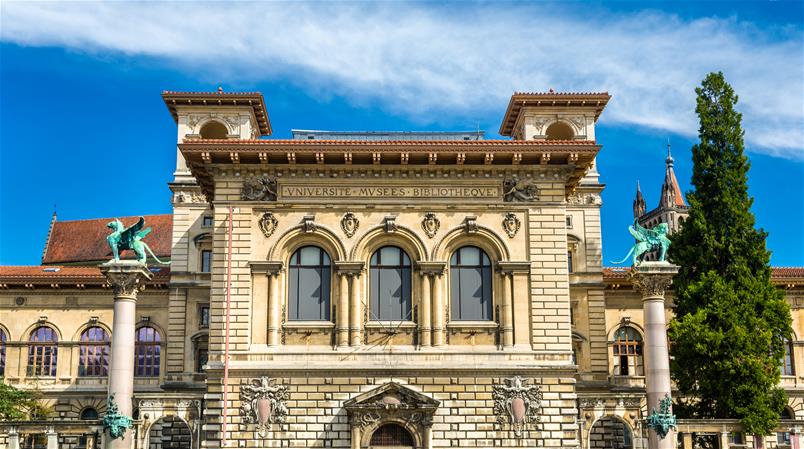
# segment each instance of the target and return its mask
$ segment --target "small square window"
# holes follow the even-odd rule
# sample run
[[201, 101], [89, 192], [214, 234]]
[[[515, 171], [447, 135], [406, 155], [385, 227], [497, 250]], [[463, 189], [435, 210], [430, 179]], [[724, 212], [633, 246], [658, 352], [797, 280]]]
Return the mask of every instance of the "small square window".
[[571, 229], [572, 227], [572, 216], [566, 216], [566, 227]]
[[212, 256], [212, 250], [201, 250], [201, 272], [206, 273], [211, 272]]
[[212, 227], [213, 225], [213, 217], [211, 216], [205, 216], [203, 217], [202, 226], [205, 227]]
[[209, 325], [210, 315], [209, 313], [210, 309], [208, 305], [204, 305], [206, 306], [201, 306], [199, 312], [199, 323], [200, 327], [208, 327]]

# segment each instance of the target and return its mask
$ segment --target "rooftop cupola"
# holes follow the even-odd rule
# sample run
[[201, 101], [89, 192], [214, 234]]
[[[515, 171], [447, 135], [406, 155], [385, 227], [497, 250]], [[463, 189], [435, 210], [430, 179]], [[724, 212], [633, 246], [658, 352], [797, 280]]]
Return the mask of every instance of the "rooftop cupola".
[[595, 141], [594, 125], [611, 97], [606, 92], [598, 93], [586, 93], [556, 92], [551, 88], [548, 92], [534, 93], [515, 92], [511, 98], [499, 131], [501, 135], [510, 136], [515, 140], [558, 140], [565, 141], [582, 140]]

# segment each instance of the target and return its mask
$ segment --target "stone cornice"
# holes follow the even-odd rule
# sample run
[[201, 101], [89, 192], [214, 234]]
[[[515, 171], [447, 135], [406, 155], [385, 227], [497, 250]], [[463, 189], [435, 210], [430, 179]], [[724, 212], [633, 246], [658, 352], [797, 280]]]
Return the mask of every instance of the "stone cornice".
[[280, 261], [250, 261], [249, 264], [252, 274], [262, 273], [270, 275], [280, 274], [284, 269], [284, 262]]
[[418, 271], [422, 274], [431, 275], [442, 275], [446, 267], [447, 262], [434, 261], [432, 262], [417, 262], [416, 266]]
[[359, 275], [364, 271], [365, 263], [361, 261], [336, 261], [334, 264], [337, 272], [343, 275]]
[[529, 273], [531, 267], [531, 263], [526, 261], [501, 261], [497, 263], [497, 268], [499, 272], [506, 274]]

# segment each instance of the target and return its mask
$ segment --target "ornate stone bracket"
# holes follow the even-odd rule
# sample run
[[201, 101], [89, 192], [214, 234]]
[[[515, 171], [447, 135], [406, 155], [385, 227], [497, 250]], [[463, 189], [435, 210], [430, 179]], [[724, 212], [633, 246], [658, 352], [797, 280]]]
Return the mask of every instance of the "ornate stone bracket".
[[302, 228], [303, 232], [308, 233], [316, 231], [317, 226], [315, 223], [315, 215], [305, 215], [302, 220]]
[[516, 437], [522, 437], [524, 428], [528, 425], [537, 423], [539, 419], [539, 413], [542, 397], [541, 387], [537, 385], [528, 385], [528, 381], [519, 376], [515, 376], [504, 380], [504, 384], [492, 386], [493, 390], [492, 395], [494, 402], [494, 412], [499, 423], [503, 425], [507, 423], [511, 425]]
[[392, 233], [396, 231], [397, 230], [396, 217], [395, 215], [389, 215], [384, 218], [384, 222], [385, 232], [388, 233]]
[[471, 215], [473, 216], [466, 216], [464, 222], [464, 228], [465, 232], [470, 234], [472, 233], [476, 233], [478, 230], [477, 216]]
[[258, 435], [263, 438], [267, 438], [267, 433], [271, 428], [272, 424], [280, 424], [286, 421], [288, 410], [285, 402], [289, 399], [288, 386], [275, 383], [274, 379], [263, 376], [258, 379], [253, 379], [251, 384], [242, 386], [240, 390], [240, 399], [241, 403], [240, 414], [244, 423], [255, 423]]

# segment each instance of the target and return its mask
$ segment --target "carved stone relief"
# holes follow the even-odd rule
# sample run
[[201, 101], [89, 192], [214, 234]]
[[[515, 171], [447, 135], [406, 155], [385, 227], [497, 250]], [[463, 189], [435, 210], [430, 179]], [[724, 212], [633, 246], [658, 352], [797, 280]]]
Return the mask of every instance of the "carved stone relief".
[[597, 206], [602, 205], [602, 199], [600, 195], [595, 193], [577, 193], [567, 197], [567, 203], [570, 205], [595, 205]]
[[515, 213], [510, 212], [505, 214], [502, 222], [502, 226], [509, 238], [513, 238], [518, 232], [521, 226], [521, 222]]
[[510, 424], [516, 437], [521, 437], [526, 426], [538, 422], [539, 418], [539, 410], [542, 398], [541, 388], [537, 385], [528, 385], [528, 381], [518, 376], [504, 380], [503, 385], [493, 385], [492, 395], [494, 402], [494, 412], [500, 425]]
[[537, 186], [533, 181], [525, 179], [521, 179], [514, 177], [507, 177], [503, 182], [503, 197], [505, 202], [527, 202], [538, 201], [539, 197], [539, 190]]
[[385, 232], [390, 233], [395, 232], [397, 229], [397, 225], [395, 220], [396, 216], [389, 215], [384, 218]]
[[241, 198], [244, 200], [259, 201], [276, 201], [277, 197], [277, 182], [275, 177], [264, 175], [265, 176], [245, 178], [241, 191]]
[[244, 423], [255, 423], [259, 437], [267, 438], [267, 433], [271, 428], [272, 424], [280, 424], [285, 422], [288, 412], [286, 402], [289, 397], [288, 386], [276, 384], [274, 380], [264, 376], [258, 379], [253, 379], [251, 384], [240, 388], [240, 414]]
[[191, 203], [196, 204], [203, 203], [207, 203], [207, 199], [205, 195], [200, 192], [179, 191], [174, 193], [173, 200], [174, 203]]
[[475, 216], [467, 216], [464, 221], [465, 231], [467, 233], [476, 233], [478, 230], [477, 217]]
[[277, 228], [279, 222], [272, 212], [265, 212], [261, 217], [258, 224], [259, 228], [266, 237], [270, 237]]
[[359, 221], [355, 214], [351, 212], [347, 212], [342, 218], [341, 223], [341, 227], [346, 236], [349, 238], [353, 237], [359, 227]]
[[433, 238], [439, 230], [440, 226], [440, 221], [437, 217], [434, 212], [429, 212], [424, 215], [422, 222], [422, 228], [426, 234], [429, 238]]
[[317, 227], [315, 223], [315, 215], [304, 215], [302, 222], [302, 228], [303, 232], [309, 233], [315, 231]]

